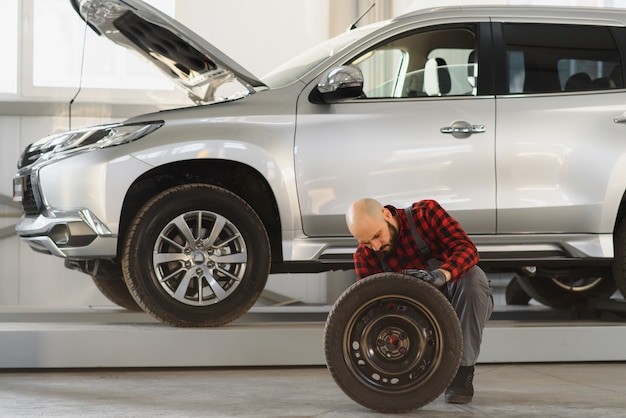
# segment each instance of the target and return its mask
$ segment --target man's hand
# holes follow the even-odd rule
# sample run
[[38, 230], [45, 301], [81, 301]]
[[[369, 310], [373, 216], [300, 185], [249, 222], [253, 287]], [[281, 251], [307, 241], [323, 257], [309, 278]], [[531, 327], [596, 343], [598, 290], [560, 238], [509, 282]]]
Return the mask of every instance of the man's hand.
[[404, 275], [405, 274], [410, 275], [417, 278], [429, 283], [438, 288], [446, 284], [446, 277], [443, 271], [436, 269], [430, 272], [425, 270], [410, 269], [406, 269], [402, 271]]

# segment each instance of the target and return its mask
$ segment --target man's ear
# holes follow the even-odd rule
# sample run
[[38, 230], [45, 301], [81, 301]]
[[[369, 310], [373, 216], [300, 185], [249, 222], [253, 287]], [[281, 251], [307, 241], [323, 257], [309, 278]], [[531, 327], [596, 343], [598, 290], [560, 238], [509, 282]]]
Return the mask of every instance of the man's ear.
[[383, 219], [388, 222], [392, 220], [393, 218], [393, 216], [391, 212], [388, 208], [384, 207], [383, 207], [382, 211]]

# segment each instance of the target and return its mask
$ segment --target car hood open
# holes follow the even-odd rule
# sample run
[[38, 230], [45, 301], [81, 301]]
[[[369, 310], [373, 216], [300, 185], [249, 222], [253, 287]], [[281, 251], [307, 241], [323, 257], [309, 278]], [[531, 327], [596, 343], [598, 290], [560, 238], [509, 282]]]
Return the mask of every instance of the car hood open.
[[[135, 51], [155, 65], [178, 85], [187, 91], [190, 98], [198, 104], [203, 104], [254, 93], [256, 88], [266, 87], [261, 81], [208, 42], [185, 26], [151, 6], [139, 0], [69, 0], [77, 13], [98, 35], [106, 37], [117, 44]], [[217, 88], [233, 81], [243, 86], [230, 96], [225, 98], [216, 97]]]

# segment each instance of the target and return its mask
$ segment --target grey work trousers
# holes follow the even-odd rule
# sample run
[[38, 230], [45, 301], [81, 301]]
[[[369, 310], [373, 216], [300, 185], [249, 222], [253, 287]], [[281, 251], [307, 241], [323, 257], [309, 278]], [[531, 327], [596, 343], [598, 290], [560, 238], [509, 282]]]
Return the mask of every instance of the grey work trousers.
[[461, 366], [473, 366], [476, 362], [480, 352], [480, 348], [485, 324], [490, 317], [493, 310], [494, 304], [491, 286], [484, 271], [477, 266], [473, 266], [465, 276], [456, 283], [448, 282], [447, 287], [451, 303], [455, 310], [459, 318], [463, 335], [463, 353], [461, 362]]

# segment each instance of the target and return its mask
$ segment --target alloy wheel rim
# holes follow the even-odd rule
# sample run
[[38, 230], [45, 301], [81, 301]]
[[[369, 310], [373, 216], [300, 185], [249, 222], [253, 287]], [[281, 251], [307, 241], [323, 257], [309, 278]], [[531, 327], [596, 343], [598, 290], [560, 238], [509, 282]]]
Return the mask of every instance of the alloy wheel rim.
[[166, 224], [159, 233], [153, 249], [153, 268], [160, 287], [175, 300], [187, 305], [198, 306], [213, 305], [231, 296], [243, 280], [247, 263], [247, 250], [245, 241], [237, 227], [225, 217], [210, 211], [197, 210], [181, 214]]

